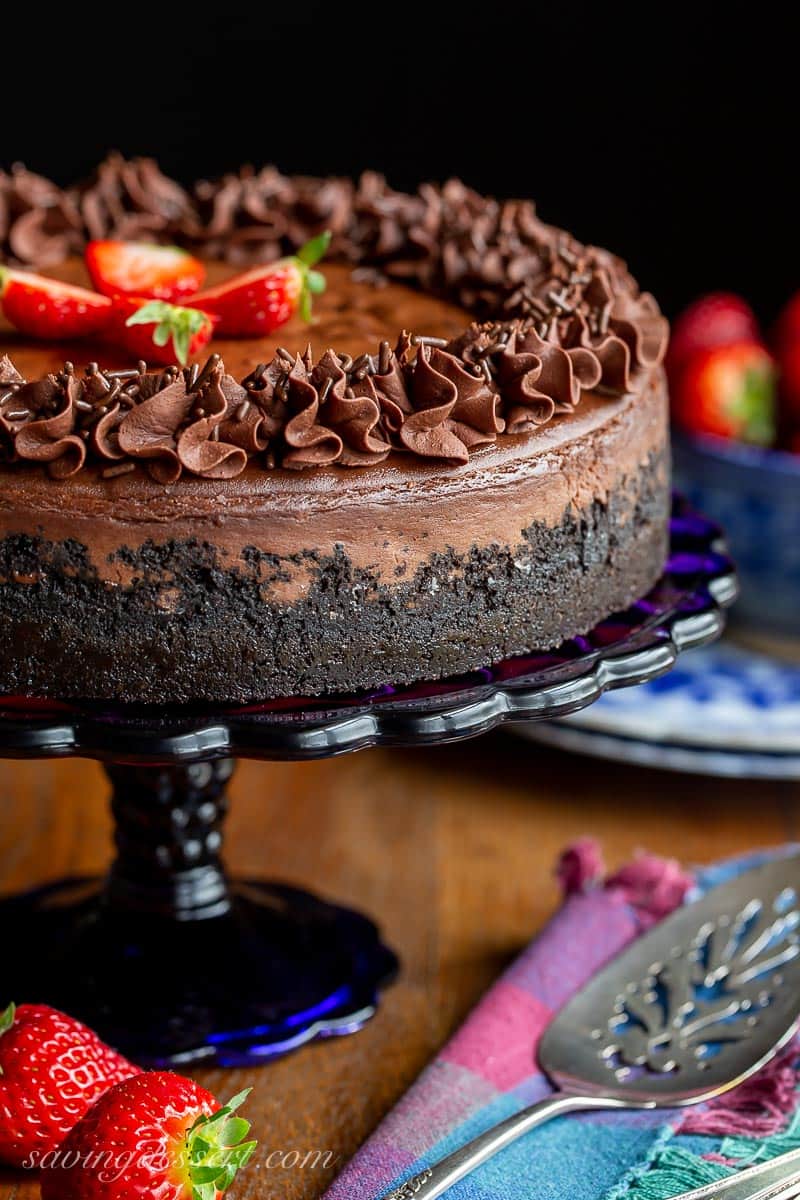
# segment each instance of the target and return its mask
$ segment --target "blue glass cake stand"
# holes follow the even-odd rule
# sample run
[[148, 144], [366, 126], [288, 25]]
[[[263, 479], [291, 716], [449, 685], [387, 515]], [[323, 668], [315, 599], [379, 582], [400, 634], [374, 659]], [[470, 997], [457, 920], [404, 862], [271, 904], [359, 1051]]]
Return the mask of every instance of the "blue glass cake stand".
[[457, 679], [334, 699], [282, 701], [236, 708], [157, 709], [47, 703], [18, 698], [0, 699], [0, 755], [8, 757], [91, 757], [103, 762], [111, 780], [117, 856], [106, 879], [68, 879], [0, 900], [4, 968], [0, 1009], [12, 999], [51, 1003], [87, 1021], [112, 1043], [145, 1065], [208, 1063], [235, 1065], [263, 1062], [303, 1043], [356, 1030], [374, 1013], [379, 989], [397, 970], [397, 961], [367, 917], [282, 884], [230, 881], [221, 862], [221, 828], [226, 809], [226, 786], [236, 757], [297, 760], [325, 757], [376, 745], [413, 746], [470, 738], [507, 721], [547, 719], [577, 711], [609, 689], [639, 683], [669, 669], [682, 650], [714, 640], [724, 627], [724, 609], [736, 598], [736, 577], [716, 527], [676, 497], [671, 522], [671, 551], [662, 577], [648, 596], [557, 650], [516, 658]]

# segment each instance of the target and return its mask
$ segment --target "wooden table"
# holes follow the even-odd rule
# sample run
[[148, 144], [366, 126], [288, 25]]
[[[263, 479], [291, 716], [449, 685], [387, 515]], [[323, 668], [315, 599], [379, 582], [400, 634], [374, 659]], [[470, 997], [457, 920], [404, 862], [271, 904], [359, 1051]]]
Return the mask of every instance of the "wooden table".
[[[374, 751], [312, 764], [242, 764], [234, 780], [227, 856], [237, 871], [303, 884], [375, 915], [403, 962], [402, 977], [386, 994], [378, 1016], [359, 1035], [305, 1048], [268, 1068], [244, 1071], [205, 1071], [197, 1077], [222, 1097], [253, 1085], [249, 1109], [261, 1147], [261, 1163], [271, 1151], [297, 1151], [310, 1165], [289, 1169], [251, 1165], [231, 1194], [234, 1198], [310, 1198], [320, 1195], [338, 1168], [360, 1144], [502, 968], [546, 920], [559, 899], [551, 870], [561, 847], [585, 833], [600, 837], [611, 866], [643, 848], [697, 863], [798, 836], [797, 785], [736, 782], [664, 774], [549, 752], [500, 733], [454, 747], [416, 751]], [[76, 761], [60, 763], [1, 763], [0, 888], [5, 892], [64, 874], [102, 871], [110, 855], [105, 779], [97, 765]], [[0, 1171], [0, 1200], [32, 1200], [39, 1195], [35, 1180]]]

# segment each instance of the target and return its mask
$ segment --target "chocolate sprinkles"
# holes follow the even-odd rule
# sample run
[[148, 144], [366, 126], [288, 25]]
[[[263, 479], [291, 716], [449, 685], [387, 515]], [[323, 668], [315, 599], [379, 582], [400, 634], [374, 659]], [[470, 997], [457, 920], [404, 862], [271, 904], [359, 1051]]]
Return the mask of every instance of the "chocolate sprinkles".
[[[93, 462], [108, 479], [140, 465], [162, 483], [175, 480], [183, 472], [228, 479], [250, 464], [263, 469], [373, 466], [391, 453], [413, 453], [451, 466], [505, 433], [525, 433], [575, 407], [586, 389], [614, 398], [632, 390], [635, 373], [661, 363], [668, 330], [652, 296], [641, 293], [621, 261], [540, 221], [532, 203], [483, 197], [455, 180], [405, 193], [392, 190], [381, 176], [367, 172], [360, 181], [289, 178], [272, 169], [245, 171], [186, 191], [161, 174], [152, 160], [110, 157], [95, 178], [66, 192], [39, 179], [39, 193], [47, 196], [48, 234], [27, 241], [25, 264], [39, 266], [80, 251], [86, 236], [179, 242], [210, 257], [266, 262], [293, 252], [320, 228], [332, 230], [331, 257], [349, 265], [357, 278], [392, 280], [447, 298], [472, 312], [476, 321], [450, 342], [429, 330], [402, 333], [394, 350], [388, 340], [353, 356], [330, 349], [314, 366], [310, 347], [299, 357], [282, 346], [240, 383], [226, 375], [218, 354], [183, 371], [175, 365], [150, 374], [144, 362], [122, 370], [104, 371], [93, 361], [80, 378], [68, 362], [60, 373], [25, 383], [7, 360], [0, 360], [0, 456], [11, 470], [20, 462], [42, 462], [59, 480]], [[0, 177], [0, 249], [13, 261], [16, 223], [30, 211], [31, 178], [22, 167]], [[246, 240], [230, 236], [246, 226]]]

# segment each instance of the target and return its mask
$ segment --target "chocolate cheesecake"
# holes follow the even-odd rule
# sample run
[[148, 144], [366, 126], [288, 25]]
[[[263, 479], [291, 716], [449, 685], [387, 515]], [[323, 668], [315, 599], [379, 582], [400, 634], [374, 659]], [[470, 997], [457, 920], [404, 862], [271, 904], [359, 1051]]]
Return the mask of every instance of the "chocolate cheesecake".
[[326, 227], [334, 232], [327, 288], [310, 327], [295, 319], [270, 341], [214, 342], [206, 362], [159, 370], [121, 360], [109, 346], [39, 344], [0, 331], [0, 694], [149, 703], [244, 702], [348, 692], [439, 678], [561, 643], [647, 592], [661, 572], [667, 548], [669, 469], [666, 388], [661, 369], [667, 323], [617, 259], [541, 222], [528, 202], [497, 203], [453, 183], [403, 196], [372, 175], [359, 182], [290, 180], [273, 172], [247, 173], [185, 192], [148, 165], [114, 159], [81, 188], [49, 192], [49, 226], [18, 200], [35, 187], [22, 173], [0, 178], [11, 217], [0, 230], [8, 258], [84, 283], [78, 252], [86, 236], [148, 236], [181, 242], [208, 255], [211, 282], [224, 278], [235, 263], [279, 257]]

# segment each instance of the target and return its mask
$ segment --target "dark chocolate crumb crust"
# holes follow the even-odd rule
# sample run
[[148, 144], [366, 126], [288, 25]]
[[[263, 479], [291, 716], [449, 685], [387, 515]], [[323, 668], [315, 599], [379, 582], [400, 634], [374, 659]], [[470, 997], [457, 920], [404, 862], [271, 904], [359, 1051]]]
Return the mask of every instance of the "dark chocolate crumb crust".
[[[26, 535], [7, 536], [0, 544], [0, 693], [160, 704], [200, 702], [241, 703], [264, 698], [352, 692], [389, 683], [402, 685], [464, 672], [512, 655], [556, 646], [646, 593], [660, 575], [667, 551], [668, 466], [665, 454], [652, 456], [604, 502], [596, 501], [554, 526], [533, 522], [514, 546], [473, 546], [467, 554], [434, 553], [411, 576], [381, 583], [369, 570], [355, 569], [342, 546], [326, 559], [301, 552], [285, 561], [251, 549], [237, 569], [222, 568], [214, 546], [197, 538], [117, 551], [132, 573], [131, 586], [110, 588], [98, 578], [85, 546], [74, 540], [57, 544]], [[311, 569], [312, 587], [295, 603], [276, 604], [271, 589], [301, 566]]]

